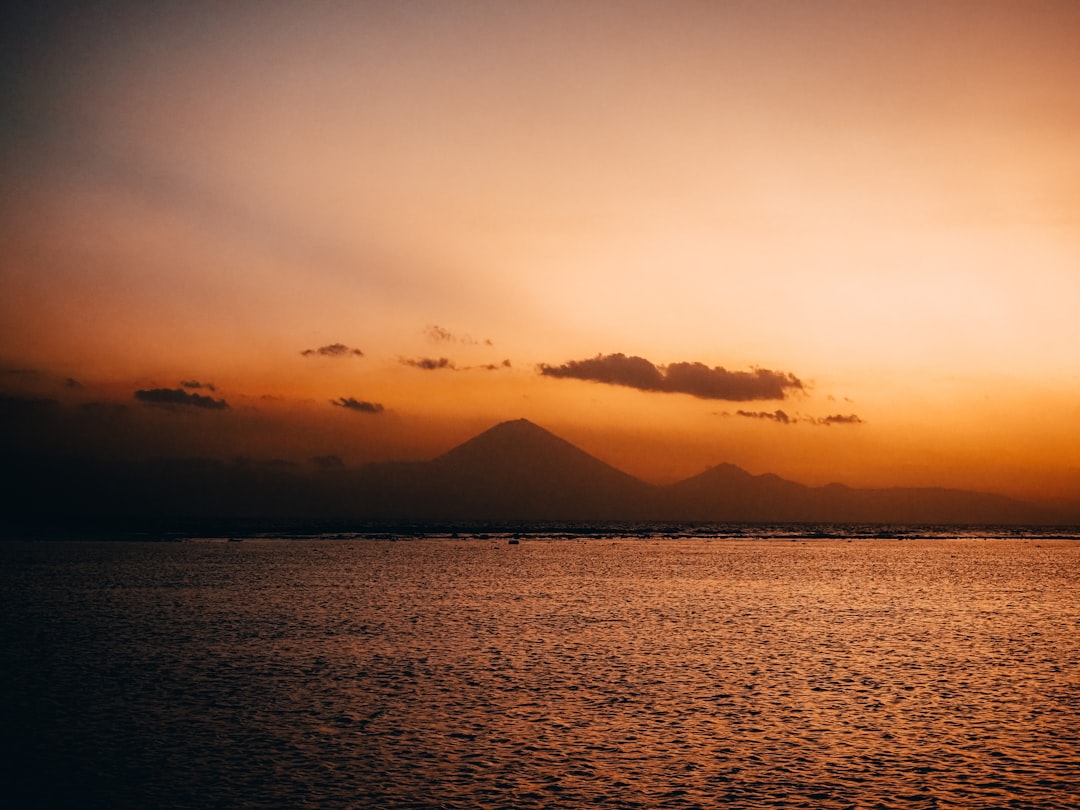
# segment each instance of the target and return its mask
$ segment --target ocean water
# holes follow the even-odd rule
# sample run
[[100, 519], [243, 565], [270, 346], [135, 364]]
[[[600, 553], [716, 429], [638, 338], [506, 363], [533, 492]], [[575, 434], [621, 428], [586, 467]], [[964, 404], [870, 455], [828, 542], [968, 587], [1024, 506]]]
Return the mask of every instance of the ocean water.
[[200, 540], [185, 542], [11, 542], [0, 547], [4, 789], [0, 801], [5, 807], [318, 808], [692, 808], [1080, 808], [1080, 542], [1044, 534], [916, 533], [875, 537], [790, 529], [746, 534], [574, 535], [418, 537], [398, 542], [383, 538]]

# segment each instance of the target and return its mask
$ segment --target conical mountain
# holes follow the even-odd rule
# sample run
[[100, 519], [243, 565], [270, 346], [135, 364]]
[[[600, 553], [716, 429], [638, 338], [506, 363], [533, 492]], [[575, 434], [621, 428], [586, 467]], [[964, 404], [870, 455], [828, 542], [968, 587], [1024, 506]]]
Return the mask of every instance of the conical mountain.
[[653, 487], [603, 462], [528, 420], [520, 419], [499, 424], [430, 462], [432, 494], [438, 493], [442, 512], [448, 517], [480, 517], [494, 519], [564, 519], [568, 520], [625, 519], [643, 516], [654, 491]]
[[453, 468], [459, 472], [485, 472], [497, 467], [500, 473], [522, 469], [533, 471], [564, 472], [566, 467], [587, 467], [600, 474], [616, 474], [625, 480], [637, 480], [583, 451], [572, 444], [530, 421], [524, 418], [500, 423], [436, 458], [434, 464]]

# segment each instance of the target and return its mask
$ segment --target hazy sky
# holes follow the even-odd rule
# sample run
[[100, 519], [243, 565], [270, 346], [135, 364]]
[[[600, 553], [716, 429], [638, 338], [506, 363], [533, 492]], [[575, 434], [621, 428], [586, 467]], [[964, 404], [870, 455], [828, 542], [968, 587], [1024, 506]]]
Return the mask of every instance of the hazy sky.
[[4, 26], [0, 150], [0, 395], [61, 411], [48, 451], [306, 459], [429, 458], [495, 422], [525, 416], [647, 481], [672, 481], [723, 461], [812, 483], [954, 485], [1024, 495], [1077, 496], [1080, 486], [1080, 5], [1076, 2], [476, 2], [32, 3]]

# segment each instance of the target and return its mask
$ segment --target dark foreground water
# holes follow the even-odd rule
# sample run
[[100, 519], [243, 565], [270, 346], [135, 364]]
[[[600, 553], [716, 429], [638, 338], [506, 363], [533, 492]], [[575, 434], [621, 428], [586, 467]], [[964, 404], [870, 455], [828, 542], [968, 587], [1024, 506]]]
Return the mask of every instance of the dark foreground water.
[[462, 538], [203, 541], [179, 543], [9, 543], [0, 548], [4, 785], [0, 805], [8, 807], [607, 807], [1080, 808], [1080, 542], [1046, 537], [922, 539], [801, 538], [797, 531], [782, 538], [651, 538]]

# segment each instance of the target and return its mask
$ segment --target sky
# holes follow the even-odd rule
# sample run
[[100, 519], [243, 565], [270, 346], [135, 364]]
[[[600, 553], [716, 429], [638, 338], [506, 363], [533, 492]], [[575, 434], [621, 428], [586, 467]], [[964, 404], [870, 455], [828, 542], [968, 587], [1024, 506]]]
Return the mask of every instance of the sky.
[[5, 13], [0, 91], [0, 402], [23, 419], [4, 439], [45, 455], [250, 458], [317, 463], [430, 459], [499, 421], [526, 417], [623, 470], [655, 483], [673, 482], [723, 462], [812, 484], [957, 486], [1030, 498], [1080, 498], [1080, 4], [1072, 2], [633, 2], [237, 2], [227, 3], [30, 3]]

